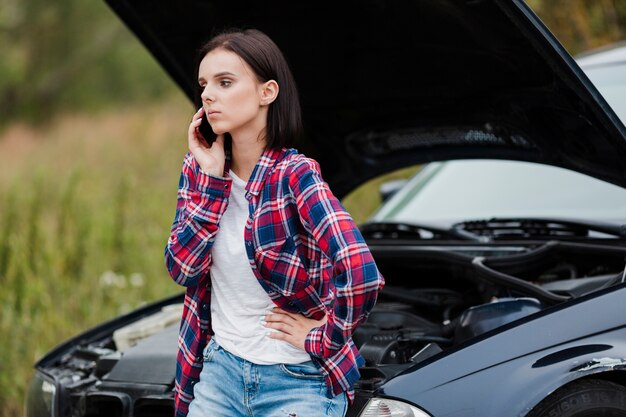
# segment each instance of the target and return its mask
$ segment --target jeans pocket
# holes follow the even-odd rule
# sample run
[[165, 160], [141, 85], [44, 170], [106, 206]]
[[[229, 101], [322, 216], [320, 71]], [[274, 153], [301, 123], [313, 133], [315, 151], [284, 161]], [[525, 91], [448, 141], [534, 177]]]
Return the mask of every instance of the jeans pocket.
[[214, 340], [213, 337], [207, 344], [203, 350], [203, 361], [206, 362], [210, 362], [212, 361], [214, 356], [217, 349], [217, 344]]
[[344, 392], [329, 399], [328, 408], [326, 412], [326, 417], [345, 417], [347, 412], [348, 404], [347, 394]]
[[285, 364], [283, 363], [279, 364], [279, 368], [287, 375], [294, 378], [320, 381], [324, 379], [324, 376], [318, 368], [314, 364], [311, 360], [303, 363], [295, 364]]

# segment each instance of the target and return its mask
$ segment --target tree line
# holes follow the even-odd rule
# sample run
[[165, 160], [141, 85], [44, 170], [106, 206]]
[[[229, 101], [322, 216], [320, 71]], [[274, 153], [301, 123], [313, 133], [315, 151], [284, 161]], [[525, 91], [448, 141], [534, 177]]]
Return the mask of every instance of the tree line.
[[60, 111], [79, 109], [94, 110], [128, 100], [144, 100], [156, 98], [174, 90], [173, 84], [129, 31], [114, 15], [103, 0], [60, 0], [51, 2], [46, 0], [0, 0], [0, 50], [2, 54], [0, 61], [0, 123], [14, 119], [25, 119], [30, 122], [44, 121]]

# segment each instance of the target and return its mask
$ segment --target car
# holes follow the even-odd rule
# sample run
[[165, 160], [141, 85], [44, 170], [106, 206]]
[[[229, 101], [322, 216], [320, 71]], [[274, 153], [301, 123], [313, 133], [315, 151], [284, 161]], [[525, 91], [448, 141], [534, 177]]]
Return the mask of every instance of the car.
[[[106, 0], [192, 101], [196, 94], [194, 51], [214, 32], [231, 26], [259, 28], [276, 41], [288, 59], [300, 88], [307, 136], [298, 148], [319, 161], [329, 186], [340, 199], [366, 181], [403, 167], [424, 164], [417, 174], [395, 191], [361, 229], [387, 282], [372, 313], [352, 335], [365, 360], [347, 416], [464, 417], [543, 417], [626, 416], [626, 129], [623, 125], [626, 82], [624, 49], [617, 48], [580, 57], [580, 67], [522, 0], [366, 0], [300, 2], [277, 0], [272, 2], [183, 0], [160, 7], [149, 1]], [[27, 417], [116, 417], [171, 416], [178, 328], [183, 294], [154, 303], [91, 329], [53, 349], [36, 363], [26, 402]]]
[[602, 48], [582, 54], [577, 57], [577, 62], [597, 88], [622, 122], [626, 121], [626, 83], [624, 83], [624, 74], [626, 71], [626, 40], [618, 43], [606, 46]]

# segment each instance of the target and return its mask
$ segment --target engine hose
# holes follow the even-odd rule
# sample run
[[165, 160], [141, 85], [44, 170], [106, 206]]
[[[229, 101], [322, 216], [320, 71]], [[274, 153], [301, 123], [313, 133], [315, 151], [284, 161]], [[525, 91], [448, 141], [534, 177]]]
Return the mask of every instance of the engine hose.
[[424, 335], [419, 333], [406, 332], [397, 338], [397, 341], [402, 342], [415, 342], [432, 343], [436, 343], [446, 345], [451, 345], [453, 341], [452, 339], [443, 337], [435, 336]]
[[531, 283], [515, 277], [492, 269], [484, 264], [484, 257], [476, 257], [472, 260], [472, 264], [481, 278], [491, 283], [509, 288], [521, 292], [526, 295], [531, 296], [549, 305], [557, 304], [571, 299], [571, 297], [559, 295], [541, 288]]

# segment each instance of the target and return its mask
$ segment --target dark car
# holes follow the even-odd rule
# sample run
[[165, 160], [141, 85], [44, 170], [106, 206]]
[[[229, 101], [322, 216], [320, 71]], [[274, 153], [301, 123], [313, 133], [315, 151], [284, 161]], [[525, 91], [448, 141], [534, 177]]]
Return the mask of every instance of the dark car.
[[[532, 416], [541, 417], [626, 416], [626, 127], [580, 68], [522, 0], [383, 0], [292, 2], [211, 1], [183, 0], [162, 7], [146, 0], [106, 0], [192, 100], [195, 94], [194, 51], [215, 31], [227, 27], [255, 27], [269, 34], [286, 54], [299, 85], [308, 137], [299, 149], [320, 161], [325, 178], [339, 198], [369, 179], [405, 166], [428, 163], [383, 205], [361, 229], [387, 282], [374, 311], [352, 336], [366, 361], [347, 416], [480, 417]], [[27, 417], [81, 417], [172, 416], [173, 386], [181, 295], [159, 302], [85, 332], [48, 353], [38, 362], [27, 400]], [[600, 53], [580, 58], [582, 66], [623, 117], [626, 61]]]

